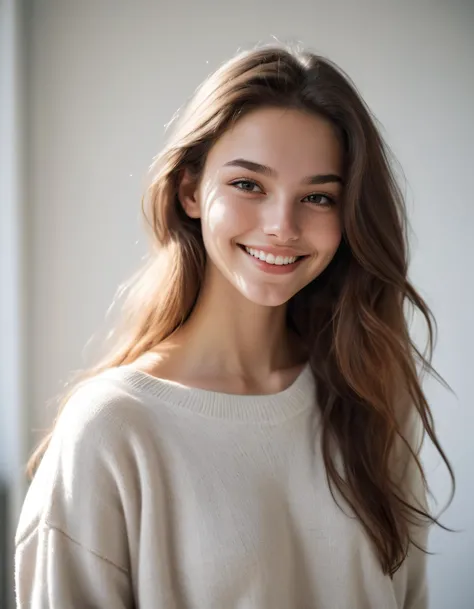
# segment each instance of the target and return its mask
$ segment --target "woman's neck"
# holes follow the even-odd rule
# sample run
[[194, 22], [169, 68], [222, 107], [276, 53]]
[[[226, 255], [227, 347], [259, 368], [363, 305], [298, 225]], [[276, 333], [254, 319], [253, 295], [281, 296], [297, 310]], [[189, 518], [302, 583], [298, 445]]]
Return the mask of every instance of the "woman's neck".
[[225, 289], [207, 289], [204, 285], [194, 309], [187, 322], [154, 350], [155, 360], [153, 374], [188, 384], [220, 390], [224, 387], [226, 391], [238, 393], [255, 392], [269, 393], [283, 389], [291, 383], [300, 371], [305, 359], [303, 349], [294, 335], [288, 331], [286, 320], [286, 305], [279, 307], [264, 307], [251, 302], [226, 282]]
[[268, 373], [291, 365], [291, 356], [289, 352], [289, 338], [285, 321], [286, 311], [284, 307], [275, 308], [261, 307], [237, 297], [232, 301], [222, 298], [214, 299], [212, 295], [203, 294], [186, 324], [177, 335], [181, 334], [181, 338], [194, 353], [194, 359], [204, 361], [229, 373], [250, 377], [254, 374]]

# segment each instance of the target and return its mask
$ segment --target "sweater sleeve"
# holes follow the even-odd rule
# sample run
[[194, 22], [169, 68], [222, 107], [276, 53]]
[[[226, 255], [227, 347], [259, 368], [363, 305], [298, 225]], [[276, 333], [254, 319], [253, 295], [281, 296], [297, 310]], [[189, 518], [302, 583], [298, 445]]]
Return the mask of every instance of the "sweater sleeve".
[[[410, 531], [411, 541], [404, 567], [405, 590], [404, 601], [402, 605], [402, 609], [427, 609], [428, 605], [427, 570], [427, 546], [430, 521], [425, 517], [414, 515], [411, 516]], [[404, 490], [405, 500], [418, 509], [429, 514], [429, 508], [426, 491], [422, 475], [413, 456], [408, 451], [406, 446], [401, 445], [400, 462], [401, 485]], [[423, 427], [417, 413], [410, 413], [405, 422], [404, 429], [404, 436], [414, 452], [419, 458], [424, 435]]]
[[30, 486], [22, 508], [15, 541], [15, 584], [18, 609], [58, 609], [115, 607], [122, 609], [133, 606], [133, 595], [130, 575], [127, 529], [123, 499], [134, 492], [124, 481], [128, 471], [126, 433], [122, 430], [117, 418], [116, 397], [93, 381], [78, 390], [66, 405], [61, 415], [48, 448]]
[[[403, 605], [403, 609], [427, 609], [428, 605], [428, 595], [426, 573], [426, 566], [427, 558], [425, 553], [420, 550], [411, 543], [407, 559], [407, 585], [405, 601]], [[427, 534], [426, 527], [418, 536], [417, 542], [422, 548], [426, 548]]]
[[50, 526], [43, 524], [33, 531], [31, 535], [19, 543], [16, 550], [16, 599], [18, 609], [34, 607], [36, 609], [70, 609], [78, 607], [98, 608], [111, 607], [123, 609], [131, 606], [128, 573], [105, 558], [94, 553], [82, 546], [63, 532]]

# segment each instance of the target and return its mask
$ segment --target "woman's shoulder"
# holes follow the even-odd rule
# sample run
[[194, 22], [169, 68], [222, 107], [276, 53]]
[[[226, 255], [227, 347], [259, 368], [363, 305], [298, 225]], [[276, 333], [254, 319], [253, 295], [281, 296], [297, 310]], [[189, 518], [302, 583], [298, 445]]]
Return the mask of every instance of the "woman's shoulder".
[[17, 544], [43, 521], [68, 531], [70, 506], [74, 504], [82, 509], [96, 509], [99, 504], [116, 505], [125, 497], [131, 496], [125, 489], [132, 488], [146, 464], [146, 459], [143, 455], [152, 446], [157, 444], [157, 431], [161, 426], [159, 419], [143, 398], [122, 380], [123, 375], [120, 368], [108, 370], [80, 382], [73, 387], [58, 417], [47, 449], [42, 458], [29, 489], [17, 530]]
[[165, 423], [160, 416], [160, 403], [130, 382], [129, 375], [125, 366], [114, 367], [80, 382], [74, 386], [57, 418], [49, 448], [47, 452], [61, 459], [68, 454], [76, 461], [93, 459], [95, 464], [110, 463], [116, 459], [131, 458], [135, 453], [133, 446], [156, 441], [156, 436], [161, 434], [160, 430]]
[[124, 425], [139, 421], [150, 416], [148, 404], [144, 395], [137, 392], [127, 381], [125, 367], [117, 367], [102, 372], [77, 384], [70, 394], [58, 419], [57, 429], [62, 431], [66, 428], [78, 431], [84, 428], [91, 432], [104, 433], [124, 428]]
[[58, 531], [68, 539], [102, 556], [112, 556], [108, 541], [104, 542], [102, 530], [114, 522], [118, 526], [121, 500], [133, 501], [133, 497], [129, 490], [134, 488], [134, 483], [142, 467], [136, 449], [136, 438], [141, 429], [150, 429], [149, 421], [145, 421], [147, 410], [119, 381], [120, 376], [107, 371], [82, 381], [74, 386], [59, 415], [48, 446], [35, 473], [24, 502], [16, 533], [16, 542], [18, 546], [42, 529]]

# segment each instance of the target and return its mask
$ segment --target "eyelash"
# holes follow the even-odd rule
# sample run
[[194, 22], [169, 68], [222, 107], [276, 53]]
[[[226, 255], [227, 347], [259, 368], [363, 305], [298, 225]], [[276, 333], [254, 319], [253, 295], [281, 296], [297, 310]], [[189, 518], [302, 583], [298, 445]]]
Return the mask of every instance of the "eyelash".
[[[257, 187], [263, 191], [263, 190], [259, 184], [253, 180], [247, 179], [240, 179], [232, 182], [229, 184], [239, 190], [253, 194], [255, 194], [255, 191], [247, 190], [238, 186], [240, 184], [250, 184]], [[306, 198], [313, 196], [322, 197], [326, 198], [330, 202], [326, 204], [316, 203], [309, 201], [307, 202], [323, 207], [330, 207], [335, 205], [335, 200], [330, 196], [326, 194], [320, 193], [311, 193], [303, 198], [303, 203]]]

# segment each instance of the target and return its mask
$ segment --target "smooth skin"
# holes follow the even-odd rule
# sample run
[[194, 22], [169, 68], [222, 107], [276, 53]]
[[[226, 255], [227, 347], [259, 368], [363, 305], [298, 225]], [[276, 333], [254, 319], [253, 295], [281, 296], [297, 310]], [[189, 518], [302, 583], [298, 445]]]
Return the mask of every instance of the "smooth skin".
[[[322, 117], [292, 109], [262, 108], [247, 114], [221, 137], [210, 150], [198, 182], [186, 171], [179, 187], [179, 199], [189, 217], [200, 219], [207, 256], [206, 274], [197, 304], [186, 324], [155, 349], [135, 362], [136, 367], [152, 375], [193, 387], [235, 394], [271, 394], [283, 390], [293, 382], [304, 365], [305, 353], [286, 327], [285, 314], [288, 301], [322, 272], [333, 258], [341, 241], [340, 206], [343, 190], [343, 154], [340, 141], [332, 125]], [[283, 258], [298, 256], [298, 260], [286, 268], [278, 268], [248, 254], [244, 246]]]

